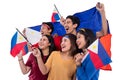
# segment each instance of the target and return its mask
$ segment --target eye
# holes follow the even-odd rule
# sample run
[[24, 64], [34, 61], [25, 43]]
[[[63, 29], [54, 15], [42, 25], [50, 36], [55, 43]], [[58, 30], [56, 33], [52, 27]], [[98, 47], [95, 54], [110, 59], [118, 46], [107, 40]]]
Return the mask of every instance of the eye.
[[43, 39], [43, 41], [46, 41], [46, 39]]
[[78, 40], [81, 36], [79, 35], [77, 36]]
[[39, 40], [42, 41], [42, 38]]

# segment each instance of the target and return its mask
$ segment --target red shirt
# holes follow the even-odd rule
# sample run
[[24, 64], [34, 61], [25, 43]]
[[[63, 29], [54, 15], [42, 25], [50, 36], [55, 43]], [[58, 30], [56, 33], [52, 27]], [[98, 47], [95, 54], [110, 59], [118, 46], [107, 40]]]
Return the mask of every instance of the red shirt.
[[55, 37], [54, 38], [54, 42], [57, 50], [61, 50], [61, 48], [60, 43], [61, 45], [62, 36], [57, 36]]
[[[26, 63], [26, 67], [27, 66], [31, 67], [31, 71], [29, 75], [29, 80], [47, 80], [48, 75], [43, 75], [39, 69], [36, 57], [31, 53]], [[43, 56], [43, 62], [45, 62], [45, 61], [47, 57], [48, 56]]]

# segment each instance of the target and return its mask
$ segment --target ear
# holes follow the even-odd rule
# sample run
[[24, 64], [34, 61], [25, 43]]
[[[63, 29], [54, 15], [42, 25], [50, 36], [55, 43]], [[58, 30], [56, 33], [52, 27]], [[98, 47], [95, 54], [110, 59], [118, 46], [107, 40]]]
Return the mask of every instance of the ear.
[[75, 30], [78, 25], [76, 24], [75, 24], [73, 26]]
[[49, 29], [48, 32], [51, 33], [52, 31], [53, 30]]
[[50, 46], [51, 44], [52, 43], [47, 44]]

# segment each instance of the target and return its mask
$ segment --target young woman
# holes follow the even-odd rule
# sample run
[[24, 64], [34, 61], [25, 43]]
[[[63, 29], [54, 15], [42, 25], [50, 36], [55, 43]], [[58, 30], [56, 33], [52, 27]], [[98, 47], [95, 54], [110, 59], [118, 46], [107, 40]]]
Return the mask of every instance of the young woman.
[[[17, 55], [18, 57], [19, 64], [22, 72], [24, 74], [28, 74], [26, 73], [30, 72], [29, 76], [29, 80], [47, 80], [47, 76], [49, 75], [45, 74], [47, 75], [43, 75], [39, 69], [37, 60], [35, 56], [31, 53], [26, 63], [27, 64], [25, 64], [21, 53]], [[45, 63], [50, 54], [54, 49], [55, 51], [54, 40], [53, 42], [53, 37], [48, 35], [44, 35], [40, 40], [38, 43], [39, 47], [38, 51], [42, 52], [41, 53], [41, 58], [43, 61], [43, 63]], [[36, 47], [31, 48], [33, 49]]]
[[76, 62], [77, 66], [77, 73], [76, 71], [77, 80], [98, 80], [99, 74], [99, 68], [98, 70], [92, 65], [90, 64], [92, 64], [89, 53], [87, 50], [88, 46], [96, 40], [96, 38], [93, 32], [89, 29], [80, 29], [77, 34], [77, 38], [76, 42], [78, 46], [78, 48], [82, 50], [82, 52], [75, 55]]
[[76, 40], [76, 36], [72, 34], [65, 34], [67, 35], [63, 36], [61, 44], [61, 51], [56, 51], [52, 52], [52, 53], [45, 64], [44, 63], [40, 54], [41, 54], [39, 50], [38, 49], [34, 49], [33, 52], [34, 55], [36, 56], [39, 67], [39, 68], [44, 75], [48, 74], [49, 72], [48, 79], [46, 80], [75, 80], [76, 66], [74, 59], [74, 57], [72, 57], [76, 54], [77, 48], [77, 46], [75, 42]]

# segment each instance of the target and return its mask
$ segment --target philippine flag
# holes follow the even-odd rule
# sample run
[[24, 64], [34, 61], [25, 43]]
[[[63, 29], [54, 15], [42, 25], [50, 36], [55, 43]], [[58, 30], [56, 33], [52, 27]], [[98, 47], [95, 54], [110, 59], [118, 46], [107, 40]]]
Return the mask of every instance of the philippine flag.
[[112, 62], [110, 57], [107, 53], [100, 41], [101, 40], [97, 39], [88, 47], [89, 54], [90, 52], [90, 57], [96, 69], [99, 69], [104, 66], [110, 63], [111, 62]]
[[[33, 45], [37, 43], [38, 43], [42, 36], [42, 33], [41, 35], [40, 30], [38, 31], [33, 27], [28, 27], [27, 29], [26, 27], [26, 31], [25, 34], [27, 38], [28, 41]], [[39, 27], [40, 27], [40, 26], [39, 25]]]
[[19, 54], [22, 49], [23, 56], [24, 55], [28, 52], [27, 42], [22, 35], [18, 32], [16, 32], [13, 36], [11, 40], [11, 51], [10, 52], [13, 57], [14, 57], [18, 54]]
[[54, 22], [58, 22], [60, 19], [59, 13], [57, 11], [55, 7], [54, 9], [51, 17], [51, 21]]

